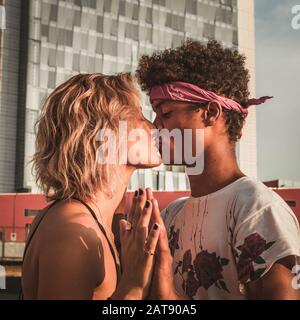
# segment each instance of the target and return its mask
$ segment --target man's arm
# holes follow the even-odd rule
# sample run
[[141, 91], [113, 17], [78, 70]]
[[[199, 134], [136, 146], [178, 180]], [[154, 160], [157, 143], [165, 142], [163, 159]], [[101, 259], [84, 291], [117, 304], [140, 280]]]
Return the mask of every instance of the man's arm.
[[257, 281], [248, 284], [246, 287], [248, 298], [258, 300], [262, 299], [267, 300], [300, 300], [300, 290], [293, 289], [292, 281], [295, 276], [292, 272], [296, 262], [295, 256], [289, 256], [277, 261], [264, 276]]
[[168, 234], [158, 206], [158, 203], [156, 199], [152, 199], [153, 207], [152, 216], [153, 222], [160, 224], [160, 233], [155, 259], [155, 263], [150, 293], [147, 299], [154, 300], [191, 300], [188, 296], [179, 294], [175, 288], [173, 278], [173, 273], [172, 266], [173, 258], [170, 251], [168, 240]]

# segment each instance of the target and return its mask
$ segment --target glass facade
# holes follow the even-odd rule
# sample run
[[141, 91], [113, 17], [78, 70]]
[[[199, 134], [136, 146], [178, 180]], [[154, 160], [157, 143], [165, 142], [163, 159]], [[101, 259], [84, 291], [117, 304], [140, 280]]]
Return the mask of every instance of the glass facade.
[[17, 134], [18, 95], [19, 91], [19, 83], [20, 31], [20, 21], [21, 9], [20, 2], [16, 0], [8, 1], [0, 0], [0, 4], [5, 8], [6, 24], [5, 29], [0, 29], [0, 193], [7, 192], [11, 192], [15, 191], [15, 178], [16, 156]]
[[[34, 152], [35, 137], [33, 128], [38, 115], [41, 104], [45, 98], [55, 87], [75, 74], [82, 73], [102, 72], [107, 74], [127, 71], [135, 71], [140, 56], [145, 53], [150, 54], [155, 50], [178, 46], [183, 40], [190, 38], [206, 41], [211, 38], [221, 41], [227, 47], [238, 47], [238, 0], [184, 0], [178, 1], [168, 0], [25, 0], [29, 2], [28, 16], [29, 30], [27, 35], [28, 47], [28, 58], [26, 62], [26, 98], [24, 102], [25, 118], [25, 131], [23, 187], [31, 187], [33, 191], [37, 191], [31, 171], [31, 166], [27, 164]], [[130, 188], [134, 189], [137, 185], [146, 186], [161, 190], [187, 189], [188, 187], [184, 171], [181, 167], [170, 167], [163, 166], [153, 170], [138, 170], [132, 179]], [[144, 95], [145, 115], [150, 119], [154, 118], [147, 99]]]

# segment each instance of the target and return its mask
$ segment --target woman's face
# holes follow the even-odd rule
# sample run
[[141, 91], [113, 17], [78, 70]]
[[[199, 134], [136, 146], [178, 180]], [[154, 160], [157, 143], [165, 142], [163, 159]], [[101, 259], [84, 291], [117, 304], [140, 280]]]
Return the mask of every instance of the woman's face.
[[127, 160], [129, 165], [133, 165], [137, 168], [150, 168], [158, 166], [162, 163], [162, 160], [159, 151], [159, 147], [157, 141], [154, 136], [156, 127], [141, 114], [133, 118], [128, 121], [127, 129]]

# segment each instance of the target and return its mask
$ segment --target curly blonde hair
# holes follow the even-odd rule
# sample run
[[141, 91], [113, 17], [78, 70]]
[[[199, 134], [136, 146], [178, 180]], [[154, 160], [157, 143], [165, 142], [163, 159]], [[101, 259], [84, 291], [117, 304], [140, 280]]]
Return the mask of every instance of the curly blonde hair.
[[135, 78], [129, 72], [112, 76], [108, 76], [98, 73], [94, 74], [80, 74], [73, 77], [58, 87], [49, 95], [42, 108], [41, 114], [36, 124], [37, 129], [36, 142], [36, 151], [33, 157], [33, 168], [35, 172], [37, 185], [43, 190], [48, 200], [67, 199], [75, 197], [85, 201], [90, 200], [96, 191], [107, 186], [109, 171], [106, 165], [97, 163], [96, 158], [98, 142], [97, 137], [99, 130], [108, 128], [117, 133], [120, 120], [127, 120], [141, 112], [140, 103], [140, 92]]

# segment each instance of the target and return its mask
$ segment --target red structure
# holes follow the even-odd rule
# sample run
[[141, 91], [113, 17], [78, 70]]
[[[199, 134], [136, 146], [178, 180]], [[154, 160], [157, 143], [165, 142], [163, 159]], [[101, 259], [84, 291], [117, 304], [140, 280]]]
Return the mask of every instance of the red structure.
[[280, 184], [279, 180], [270, 180], [272, 181], [267, 181], [263, 183], [268, 187], [273, 188], [278, 188], [280, 187], [279, 182]]
[[[49, 205], [43, 194], [30, 194], [26, 193], [24, 194], [0, 194], [0, 231], [5, 228], [5, 240], [10, 241], [13, 237], [15, 233], [16, 237], [15, 241], [24, 241], [26, 238], [26, 225], [30, 225], [34, 219], [34, 215], [40, 210]], [[189, 190], [184, 192], [154, 192], [154, 195], [159, 201], [160, 208], [162, 209], [175, 199], [189, 195]], [[133, 195], [132, 191], [127, 193], [126, 205], [129, 210]]]
[[[11, 240], [15, 237], [15, 241], [24, 241], [26, 237], [26, 225], [31, 224], [34, 217], [29, 214], [35, 213], [48, 205], [48, 204], [44, 196], [40, 194], [0, 194], [0, 230], [5, 228], [5, 240]], [[275, 188], [273, 190], [279, 194], [290, 206], [300, 222], [300, 188], [298, 189]], [[181, 197], [189, 196], [189, 191], [179, 191], [177, 192], [154, 192], [154, 196], [158, 199], [161, 210], [169, 204], [172, 201]], [[133, 194], [132, 192], [128, 192], [126, 201], [127, 207], [129, 209]]]
[[276, 189], [272, 189], [276, 192], [287, 202], [294, 212], [300, 223], [300, 188], [291, 189], [289, 188], [278, 188]]

